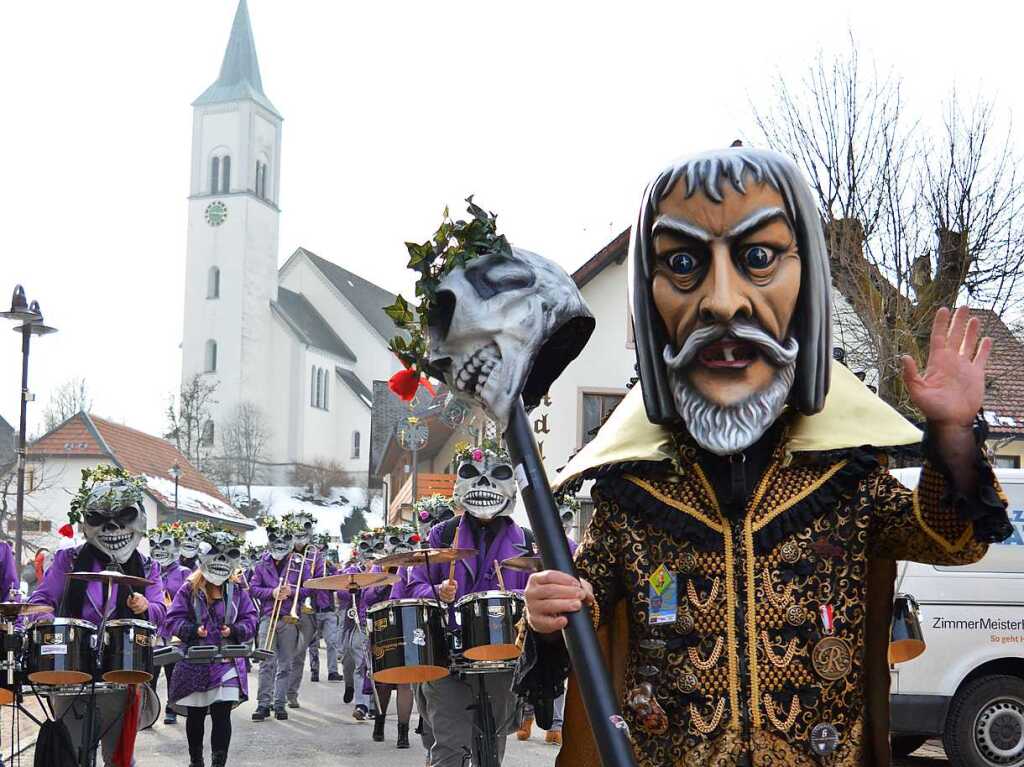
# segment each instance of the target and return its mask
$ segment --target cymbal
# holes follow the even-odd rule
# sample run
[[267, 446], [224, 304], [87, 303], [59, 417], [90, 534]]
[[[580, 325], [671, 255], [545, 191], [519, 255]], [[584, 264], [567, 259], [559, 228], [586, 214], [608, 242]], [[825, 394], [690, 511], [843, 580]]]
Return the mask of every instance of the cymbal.
[[501, 562], [501, 567], [531, 573], [538, 572], [543, 568], [542, 559], [538, 556], [520, 556], [506, 559]]
[[68, 573], [66, 577], [71, 579], [82, 580], [89, 582], [99, 582], [106, 583], [121, 584], [132, 587], [143, 588], [152, 585], [153, 581], [143, 578], [126, 574], [122, 572], [112, 571], [100, 571], [96, 572], [74, 572]]
[[475, 557], [478, 550], [471, 548], [430, 548], [426, 549], [418, 549], [383, 557], [375, 560], [375, 564], [384, 567], [405, 567], [425, 565], [428, 561], [432, 564], [445, 564]]
[[340, 590], [355, 591], [377, 586], [389, 585], [397, 582], [399, 578], [398, 574], [364, 572], [360, 573], [339, 574], [314, 578], [304, 582], [302, 586], [315, 590]]
[[0, 602], [0, 616], [7, 618], [12, 617], [33, 615], [42, 613], [53, 612], [53, 608], [47, 605], [34, 604], [14, 602]]

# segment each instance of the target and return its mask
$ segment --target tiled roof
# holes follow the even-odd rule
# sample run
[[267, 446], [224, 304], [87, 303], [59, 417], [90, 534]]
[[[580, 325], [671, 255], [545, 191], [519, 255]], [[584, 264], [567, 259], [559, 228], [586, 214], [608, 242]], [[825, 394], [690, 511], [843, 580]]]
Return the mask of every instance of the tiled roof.
[[28, 455], [66, 457], [70, 456], [111, 458], [109, 450], [105, 447], [84, 413], [78, 413], [65, 421], [31, 444], [28, 449]]
[[382, 309], [396, 300], [395, 295], [347, 270], [303, 248], [299, 248], [299, 252], [305, 254], [311, 262], [356, 309], [385, 340], [389, 339], [396, 333], [394, 324]]
[[272, 305], [301, 340], [309, 345], [328, 352], [352, 363], [357, 361], [355, 354], [332, 329], [325, 319], [305, 296], [279, 286], [277, 302]]
[[1024, 436], [1024, 344], [995, 313], [987, 310], [977, 310], [972, 313], [981, 320], [982, 334], [993, 338], [993, 350], [989, 360], [986, 381], [987, 385], [984, 403], [985, 418], [989, 425], [990, 432], [994, 437]]
[[627, 256], [631, 228], [628, 227], [618, 235], [573, 273], [572, 277], [578, 288], [582, 288], [608, 266], [613, 263], [622, 263]]

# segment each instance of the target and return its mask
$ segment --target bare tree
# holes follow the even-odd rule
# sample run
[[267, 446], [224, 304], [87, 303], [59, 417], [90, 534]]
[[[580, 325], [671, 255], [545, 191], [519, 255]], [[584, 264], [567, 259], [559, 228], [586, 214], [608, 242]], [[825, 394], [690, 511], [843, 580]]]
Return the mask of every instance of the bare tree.
[[213, 397], [217, 387], [217, 383], [200, 374], [196, 374], [182, 386], [176, 403], [173, 397], [169, 401], [166, 413], [168, 428], [165, 438], [174, 442], [177, 447], [189, 460], [195, 466], [202, 471], [214, 449], [213, 424], [211, 410], [216, 401]]
[[83, 411], [89, 411], [92, 407], [92, 401], [85, 378], [73, 378], [67, 380], [51, 393], [49, 401], [43, 413], [45, 428], [47, 433], [77, 413]]
[[[62, 472], [54, 470], [52, 466], [43, 461], [33, 460], [26, 472], [25, 499], [26, 521], [39, 523], [38, 528], [33, 524], [23, 537], [23, 547], [29, 554], [34, 554], [41, 544], [37, 541], [37, 537], [54, 535], [56, 531], [47, 532], [41, 525], [44, 520], [46, 509], [40, 508], [36, 500], [55, 487], [59, 486]], [[17, 499], [17, 460], [0, 467], [0, 539], [13, 545], [17, 531], [15, 522]]]
[[834, 286], [847, 301], [849, 310], [836, 316], [837, 340], [854, 339], [858, 364], [877, 368], [879, 395], [899, 409], [913, 416], [913, 407], [902, 384], [900, 357], [907, 353], [923, 363], [932, 319], [937, 308], [965, 302], [1003, 316], [1022, 300], [1016, 288], [1024, 252], [1024, 229], [1019, 217], [1024, 194], [1017, 182], [1021, 169], [1008, 137], [999, 143], [995, 137], [996, 121], [992, 103], [981, 101], [965, 113], [954, 92], [941, 119], [942, 130], [935, 136], [907, 114], [899, 77], [862, 66], [852, 35], [848, 52], [833, 59], [820, 54], [797, 86], [778, 77], [773, 106], [755, 113], [757, 124], [769, 146], [793, 158], [809, 177], [823, 220]]
[[328, 497], [334, 488], [350, 485], [352, 478], [341, 466], [337, 461], [318, 458], [311, 464], [297, 464], [293, 471], [293, 482], [307, 490], [308, 493], [324, 498]]
[[221, 471], [227, 473], [233, 482], [235, 480], [246, 489], [246, 507], [252, 504], [252, 486], [257, 482], [271, 434], [266, 419], [261, 410], [255, 403], [246, 401], [239, 404], [231, 418], [221, 429], [221, 437], [223, 454], [220, 462], [222, 466]]

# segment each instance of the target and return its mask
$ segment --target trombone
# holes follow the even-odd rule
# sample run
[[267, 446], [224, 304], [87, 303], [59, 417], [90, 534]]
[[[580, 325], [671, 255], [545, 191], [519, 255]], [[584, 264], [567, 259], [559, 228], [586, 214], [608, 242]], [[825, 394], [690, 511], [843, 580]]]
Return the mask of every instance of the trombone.
[[[300, 605], [300, 595], [303, 578], [307, 563], [309, 563], [311, 572], [315, 565], [317, 553], [317, 549], [313, 544], [309, 544], [304, 548], [298, 570], [298, 574], [294, 588], [295, 593], [293, 599], [290, 612], [284, 619], [286, 623], [294, 625], [299, 623], [301, 618], [299, 613]], [[313, 609], [302, 606], [302, 613], [312, 613]]]
[[[302, 559], [297, 562], [295, 551], [289, 554], [284, 575], [279, 579], [278, 590], [278, 595], [274, 602], [262, 652], [270, 655], [274, 653], [273, 647], [283, 604], [285, 598], [282, 594], [283, 587], [287, 584], [290, 588], [294, 588], [297, 601], [305, 560], [305, 552]], [[296, 573], [295, 579], [296, 583], [294, 587], [290, 585], [292, 578], [292, 573]], [[291, 623], [290, 615], [285, 616], [285, 621]], [[293, 602], [293, 612], [295, 607]]]

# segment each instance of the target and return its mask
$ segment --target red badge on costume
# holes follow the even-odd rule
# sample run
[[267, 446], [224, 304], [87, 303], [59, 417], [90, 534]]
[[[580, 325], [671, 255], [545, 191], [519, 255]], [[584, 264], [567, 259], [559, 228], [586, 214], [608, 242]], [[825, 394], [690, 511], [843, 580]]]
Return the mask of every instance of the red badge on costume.
[[822, 627], [824, 633], [830, 635], [834, 633], [833, 608], [830, 604], [824, 604], [819, 606], [819, 611]]

